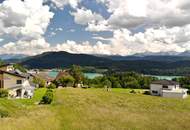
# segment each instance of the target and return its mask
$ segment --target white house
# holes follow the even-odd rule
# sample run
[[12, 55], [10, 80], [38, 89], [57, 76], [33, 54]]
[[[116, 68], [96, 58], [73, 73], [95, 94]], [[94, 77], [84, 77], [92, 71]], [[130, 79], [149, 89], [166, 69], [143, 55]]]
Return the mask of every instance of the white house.
[[157, 81], [153, 81], [150, 86], [150, 91], [151, 95], [158, 96], [166, 97], [177, 98], [186, 98], [187, 96], [187, 91], [189, 90], [180, 87], [179, 83], [175, 82], [176, 81], [164, 80], [159, 80]]
[[34, 87], [31, 86], [29, 82], [28, 77], [25, 76], [17, 73], [13, 71], [13, 69], [12, 68], [7, 70], [6, 68], [8, 67], [4, 66], [2, 69], [0, 66], [0, 88], [3, 89], [7, 89], [9, 94], [9, 97], [12, 98], [31, 98], [33, 95], [34, 91]]

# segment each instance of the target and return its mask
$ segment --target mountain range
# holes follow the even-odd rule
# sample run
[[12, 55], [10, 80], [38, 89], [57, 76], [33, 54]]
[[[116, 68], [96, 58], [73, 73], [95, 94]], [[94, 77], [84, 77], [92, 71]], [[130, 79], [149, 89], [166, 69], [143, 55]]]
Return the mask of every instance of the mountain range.
[[74, 54], [62, 51], [58, 52], [47, 52], [34, 56], [27, 57], [15, 59], [7, 59], [4, 61], [10, 62], [14, 62], [16, 61], [28, 68], [50, 69], [55, 68], [62, 68], [69, 67], [74, 64], [82, 66], [93, 66], [93, 67], [106, 69], [119, 72], [130, 71], [134, 71], [145, 74], [167, 75], [189, 75], [190, 73], [190, 52], [178, 53], [180, 54], [172, 55], [148, 55], [148, 53], [141, 55], [138, 54], [130, 56], [117, 56], [119, 55], [112, 56], [98, 55], [78, 54]]

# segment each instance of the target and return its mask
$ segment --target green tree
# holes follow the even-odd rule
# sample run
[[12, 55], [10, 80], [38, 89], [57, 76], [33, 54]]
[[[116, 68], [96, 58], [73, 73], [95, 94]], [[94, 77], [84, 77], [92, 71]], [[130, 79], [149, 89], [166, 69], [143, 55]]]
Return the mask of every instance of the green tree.
[[71, 67], [70, 73], [73, 77], [75, 80], [74, 85], [76, 88], [76, 85], [82, 82], [84, 78], [84, 76], [80, 66], [74, 65]]
[[33, 80], [33, 83], [38, 84], [39, 89], [40, 88], [42, 88], [46, 87], [46, 81], [43, 79], [39, 77], [35, 77]]
[[112, 88], [121, 88], [121, 83], [120, 85], [119, 80], [118, 82], [117, 80], [112, 83]]
[[71, 76], [64, 76], [60, 78], [58, 82], [60, 82], [58, 83], [64, 87], [73, 86], [75, 81], [75, 79]]
[[112, 84], [110, 80], [106, 79], [103, 81], [103, 84], [107, 91], [109, 91], [109, 88], [113, 87], [112, 86]]
[[22, 72], [26, 73], [27, 71], [28, 70], [21, 65], [19, 64], [15, 64], [12, 66], [16, 69], [20, 70]]
[[0, 66], [4, 64], [5, 64], [3, 60], [0, 59]]
[[47, 88], [51, 89], [55, 89], [56, 87], [57, 86], [53, 83], [50, 84], [50, 86], [49, 84]]

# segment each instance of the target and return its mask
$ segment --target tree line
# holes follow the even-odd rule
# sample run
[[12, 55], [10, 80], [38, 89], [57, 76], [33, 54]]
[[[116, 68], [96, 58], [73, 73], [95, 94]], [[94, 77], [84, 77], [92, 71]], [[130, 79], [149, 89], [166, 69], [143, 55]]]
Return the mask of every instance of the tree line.
[[[66, 87], [70, 86], [77, 87], [78, 84], [82, 84], [83, 86], [81, 87], [87, 87], [102, 88], [106, 86], [106, 87], [113, 88], [124, 88], [143, 89], [148, 89], [150, 85], [150, 83], [154, 80], [156, 80], [157, 79], [150, 76], [145, 76], [141, 74], [134, 72], [127, 72], [121, 73], [111, 72], [109, 71], [102, 76], [96, 77], [92, 79], [90, 79], [87, 77], [85, 77], [80, 66], [74, 65], [73, 65], [68, 72], [69, 72], [69, 75], [62, 76], [59, 80], [52, 81], [54, 85], [49, 85], [50, 88], [59, 86]], [[44, 87], [45, 83], [43, 80], [44, 79], [34, 79], [35, 83], [39, 82], [39, 87]]]

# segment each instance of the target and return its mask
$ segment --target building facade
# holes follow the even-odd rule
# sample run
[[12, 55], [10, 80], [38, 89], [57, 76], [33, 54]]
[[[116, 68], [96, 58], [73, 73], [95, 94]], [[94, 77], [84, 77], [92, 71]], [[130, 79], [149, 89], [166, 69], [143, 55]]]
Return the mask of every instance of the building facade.
[[168, 97], [175, 98], [186, 98], [187, 96], [187, 91], [189, 90], [180, 87], [179, 83], [175, 82], [176, 81], [164, 80], [157, 80], [159, 81], [155, 81], [151, 83], [150, 87], [150, 91], [151, 95], [156, 96]]

